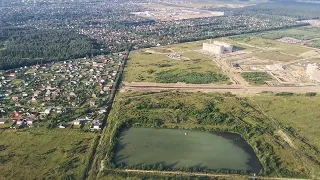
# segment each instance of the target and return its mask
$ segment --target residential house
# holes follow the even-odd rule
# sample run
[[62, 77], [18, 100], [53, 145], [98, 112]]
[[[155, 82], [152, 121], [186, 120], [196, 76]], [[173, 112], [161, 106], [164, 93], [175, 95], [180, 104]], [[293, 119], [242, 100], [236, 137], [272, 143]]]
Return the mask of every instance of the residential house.
[[6, 119], [0, 118], [0, 124], [4, 124], [8, 122]]
[[75, 120], [74, 122], [73, 120], [73, 125], [82, 125], [89, 121], [91, 121], [93, 120], [86, 117], [85, 119], [80, 119], [80, 118]]
[[12, 100], [14, 101], [18, 101], [20, 99], [16, 96], [12, 96]]
[[15, 77], [15, 73], [11, 73], [10, 72], [9, 77]]
[[74, 125], [78, 126], [81, 125], [82, 122], [79, 120], [74, 120], [73, 122], [73, 126]]
[[101, 108], [100, 108], [98, 112], [99, 114], [103, 114], [107, 112], [107, 107], [103, 107]]
[[92, 129], [96, 130], [100, 130], [102, 127], [102, 121], [100, 120], [95, 120], [92, 125]]
[[16, 121], [16, 125], [21, 125], [25, 122], [22, 117], [13, 117], [15, 118], [11, 118], [11, 119]]
[[49, 107], [44, 111], [44, 115], [45, 114], [49, 115], [51, 112], [52, 108], [50, 107]]
[[37, 101], [35, 97], [32, 97], [31, 101], [34, 102], [36, 102]]
[[62, 108], [61, 107], [57, 107], [56, 109], [56, 113], [59, 114], [63, 113], [62, 112]]
[[61, 124], [60, 123], [59, 128], [62, 129], [67, 128], [63, 125]]
[[26, 121], [28, 125], [32, 125], [33, 124], [35, 120], [35, 116], [33, 115], [29, 117], [26, 119]]

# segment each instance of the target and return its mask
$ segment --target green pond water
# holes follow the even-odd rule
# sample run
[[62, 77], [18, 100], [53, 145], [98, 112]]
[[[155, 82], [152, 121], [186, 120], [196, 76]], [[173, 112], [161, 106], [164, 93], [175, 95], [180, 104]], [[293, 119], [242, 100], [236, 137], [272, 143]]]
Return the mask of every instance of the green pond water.
[[174, 168], [183, 167], [195, 167], [216, 170], [222, 169], [237, 170], [241, 170], [253, 172], [258, 172], [263, 168], [252, 149], [241, 136], [231, 133], [217, 133], [197, 131], [172, 129], [139, 128], [131, 128], [122, 132], [121, 132], [116, 149], [115, 164], [136, 165], [149, 164], [149, 165], [161, 163], [164, 167]]

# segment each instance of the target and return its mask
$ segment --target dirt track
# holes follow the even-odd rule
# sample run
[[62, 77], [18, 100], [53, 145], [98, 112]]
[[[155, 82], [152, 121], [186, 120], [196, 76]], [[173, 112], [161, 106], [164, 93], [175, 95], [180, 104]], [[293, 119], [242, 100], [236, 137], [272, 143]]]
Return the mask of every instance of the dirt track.
[[199, 176], [218, 177], [227, 177], [236, 179], [240, 177], [244, 178], [253, 179], [257, 179], [282, 180], [306, 180], [308, 179], [303, 179], [287, 178], [269, 177], [254, 177], [246, 175], [242, 175], [234, 174], [236, 175], [230, 174], [222, 174], [204, 173], [198, 173], [194, 172], [194, 173], [189, 172], [175, 171], [164, 171], [146, 170], [140, 170], [126, 169], [124, 170], [120, 170], [118, 171], [129, 172], [137, 173], [156, 174], [165, 174], [180, 175], [195, 176]]
[[191, 84], [177, 83], [173, 84], [173, 83], [169, 84], [161, 83], [124, 83], [122, 88], [125, 90], [147, 91], [152, 92], [157, 92], [169, 90], [186, 91], [191, 91], [214, 92], [223, 92], [221, 93], [230, 92], [236, 94], [255, 94], [268, 91], [269, 92], [277, 92], [275, 93], [282, 92], [302, 93], [313, 92], [320, 92], [320, 86], [298, 86], [282, 87], [260, 86], [248, 86], [234, 85], [230, 85], [202, 84]]

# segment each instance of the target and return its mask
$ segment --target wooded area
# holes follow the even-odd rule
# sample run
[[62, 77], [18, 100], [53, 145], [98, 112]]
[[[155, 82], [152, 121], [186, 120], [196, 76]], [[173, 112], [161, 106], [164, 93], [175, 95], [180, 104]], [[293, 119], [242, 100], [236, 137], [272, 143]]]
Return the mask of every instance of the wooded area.
[[6, 69], [19, 67], [23, 66], [30, 65], [37, 63], [43, 63], [47, 62], [80, 58], [88, 56], [100, 54], [101, 52], [108, 53], [107, 51], [101, 50], [102, 47], [93, 40], [86, 37], [78, 34], [74, 32], [54, 30], [39, 30], [33, 29], [11, 28], [2, 28], [0, 31], [0, 69]]

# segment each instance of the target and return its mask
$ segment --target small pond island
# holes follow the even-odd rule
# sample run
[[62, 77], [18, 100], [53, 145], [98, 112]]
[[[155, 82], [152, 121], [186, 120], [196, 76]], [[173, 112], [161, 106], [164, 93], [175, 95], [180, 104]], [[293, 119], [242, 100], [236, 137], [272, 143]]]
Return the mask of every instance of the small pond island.
[[218, 133], [197, 131], [189, 130], [169, 129], [143, 128], [131, 128], [121, 132], [118, 143], [116, 147], [115, 163], [118, 165], [120, 164], [129, 165], [139, 165], [146, 164], [150, 165], [159, 164], [166, 168], [196, 167], [197, 168], [213, 170], [219, 170], [223, 169], [243, 171], [257, 173], [263, 168], [251, 147], [247, 143], [240, 135], [231, 133]]

